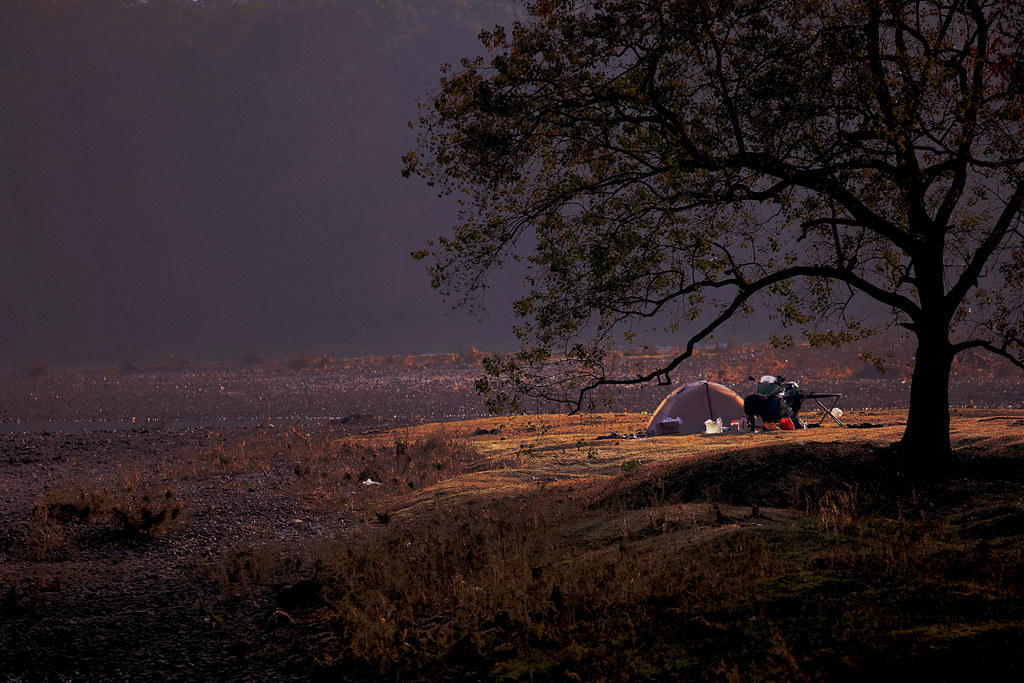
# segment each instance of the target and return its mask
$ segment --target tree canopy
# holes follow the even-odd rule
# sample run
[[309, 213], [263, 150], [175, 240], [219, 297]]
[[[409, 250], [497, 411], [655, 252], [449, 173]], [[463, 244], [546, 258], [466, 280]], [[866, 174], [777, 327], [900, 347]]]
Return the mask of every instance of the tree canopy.
[[[416, 256], [432, 256], [433, 285], [461, 305], [475, 306], [493, 271], [516, 259], [526, 261], [525, 293], [516, 304], [522, 349], [512, 356], [490, 359], [485, 389], [495, 406], [507, 406], [519, 395], [540, 395], [582, 408], [590, 391], [604, 385], [646, 382], [665, 376], [690, 355], [695, 345], [729, 320], [770, 304], [786, 335], [797, 329], [812, 344], [839, 344], [895, 328], [916, 338], [917, 346], [904, 453], [948, 463], [948, 381], [953, 357], [967, 348], [982, 348], [1022, 366], [1024, 259], [1021, 204], [1024, 199], [1024, 40], [1024, 2], [1017, 0], [575, 0], [542, 0], [528, 5], [528, 16], [513, 26], [480, 33], [487, 54], [446, 69], [420, 120], [420, 146], [406, 157], [406, 167], [464, 203], [459, 225]], [[615, 345], [653, 327], [680, 333], [687, 349], [663, 367], [638, 376], [616, 374], [609, 359]]]

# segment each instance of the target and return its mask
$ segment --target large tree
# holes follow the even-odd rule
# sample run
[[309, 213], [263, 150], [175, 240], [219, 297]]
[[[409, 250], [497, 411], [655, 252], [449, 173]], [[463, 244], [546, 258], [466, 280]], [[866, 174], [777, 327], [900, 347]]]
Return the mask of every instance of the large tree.
[[[939, 471], [950, 463], [948, 384], [953, 357], [968, 348], [985, 349], [1022, 367], [1024, 133], [1024, 0], [545, 0], [532, 3], [523, 21], [480, 34], [488, 54], [446, 69], [420, 120], [420, 145], [406, 157], [406, 173], [419, 174], [464, 204], [457, 227], [417, 256], [432, 256], [433, 285], [461, 305], [475, 305], [494, 270], [514, 260], [525, 260], [525, 293], [516, 303], [521, 352], [489, 361], [487, 389], [497, 405], [522, 394], [562, 399], [578, 409], [595, 387], [662, 379], [727, 321], [769, 303], [783, 326], [795, 325], [812, 344], [838, 344], [890, 328], [917, 339], [908, 420], [899, 450], [918, 466]], [[612, 372], [613, 346], [651, 327], [682, 331], [687, 349], [662, 367], [639, 375]]]

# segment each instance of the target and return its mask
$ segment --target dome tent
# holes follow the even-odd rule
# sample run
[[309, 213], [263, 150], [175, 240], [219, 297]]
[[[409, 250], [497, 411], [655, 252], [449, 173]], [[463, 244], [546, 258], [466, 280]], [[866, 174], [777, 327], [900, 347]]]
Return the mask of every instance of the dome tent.
[[721, 384], [702, 380], [680, 387], [668, 395], [657, 408], [646, 429], [647, 435], [682, 434], [702, 433], [705, 429], [705, 420], [715, 420], [720, 417], [727, 426], [731, 420], [737, 420], [744, 416], [743, 399], [733, 391]]

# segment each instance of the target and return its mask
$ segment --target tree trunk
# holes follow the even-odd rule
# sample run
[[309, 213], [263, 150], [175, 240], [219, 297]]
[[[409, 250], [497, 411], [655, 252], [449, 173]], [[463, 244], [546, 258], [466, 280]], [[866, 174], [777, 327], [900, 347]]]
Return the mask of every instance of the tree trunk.
[[935, 325], [918, 332], [918, 343], [912, 380], [910, 403], [906, 429], [897, 447], [908, 469], [907, 474], [915, 478], [941, 477], [951, 470], [953, 461], [950, 438], [949, 383], [953, 356], [948, 339], [948, 327], [944, 325]]

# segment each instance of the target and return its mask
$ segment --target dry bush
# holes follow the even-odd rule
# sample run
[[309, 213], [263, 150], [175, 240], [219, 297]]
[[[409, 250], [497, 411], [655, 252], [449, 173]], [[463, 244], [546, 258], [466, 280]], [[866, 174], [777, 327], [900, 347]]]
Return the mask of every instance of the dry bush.
[[197, 562], [196, 569], [200, 576], [214, 581], [227, 597], [240, 596], [252, 596], [266, 586], [279, 585], [298, 579], [298, 570], [303, 566], [301, 558], [285, 550], [279, 542], [270, 541], [261, 543], [257, 542], [227, 549], [217, 558], [211, 562], [203, 560]]
[[142, 540], [151, 540], [164, 533], [181, 516], [183, 509], [173, 488], [154, 488], [150, 490], [138, 491], [133, 487], [124, 489], [115, 494], [110, 506], [109, 517], [117, 531], [130, 538]]
[[52, 493], [34, 507], [30, 517], [26, 544], [30, 557], [37, 560], [65, 556], [73, 552], [76, 527], [97, 524], [106, 525], [112, 534], [138, 540], [151, 540], [162, 534], [181, 516], [183, 509], [173, 489], [137, 477], [124, 479], [114, 490], [86, 485], [68, 491]]
[[72, 529], [74, 525], [87, 524], [107, 516], [111, 508], [111, 496], [107, 490], [89, 490], [84, 486], [77, 489], [50, 493], [42, 501], [34, 506], [29, 519], [29, 526], [26, 540], [29, 556], [36, 560], [41, 560], [66, 556], [73, 552], [74, 546]]
[[353, 454], [358, 456], [359, 468], [358, 481], [369, 479], [400, 490], [426, 487], [462, 473], [476, 458], [476, 454], [461, 435], [454, 435], [443, 425], [427, 433], [414, 438], [407, 432], [393, 441], [393, 449], [381, 446], [353, 449]]
[[33, 510], [29, 522], [28, 531], [26, 537], [26, 546], [29, 557], [37, 561], [66, 556], [72, 552], [73, 547], [64, 524], [54, 518], [46, 506], [37, 505]]
[[218, 438], [211, 447], [200, 451], [189, 457], [184, 464], [178, 464], [167, 468], [165, 474], [173, 478], [185, 476], [204, 476], [269, 470], [272, 458], [281, 453], [286, 447], [285, 441], [262, 427], [258, 427], [241, 440], [225, 437]]
[[83, 486], [75, 493], [54, 493], [47, 496], [42, 503], [37, 504], [33, 510], [33, 516], [41, 515], [49, 518], [60, 524], [76, 523], [87, 523], [107, 514], [111, 506], [111, 496], [107, 490], [88, 490]]
[[364, 495], [377, 495], [382, 492], [408, 491], [425, 487], [459, 474], [477, 457], [463, 437], [454, 435], [442, 425], [435, 430], [413, 438], [408, 430], [389, 445], [378, 443], [361, 443], [348, 438], [338, 438], [331, 434], [313, 436], [292, 428], [286, 447], [293, 461], [293, 470], [305, 496], [327, 502], [334, 502], [344, 497], [352, 497], [357, 504]]
[[292, 460], [292, 468], [300, 491], [299, 495], [308, 501], [317, 502], [323, 505], [336, 503], [351, 491], [354, 480], [349, 455], [352, 450], [347, 440], [336, 438], [331, 434], [313, 436], [292, 428], [285, 445]]

